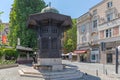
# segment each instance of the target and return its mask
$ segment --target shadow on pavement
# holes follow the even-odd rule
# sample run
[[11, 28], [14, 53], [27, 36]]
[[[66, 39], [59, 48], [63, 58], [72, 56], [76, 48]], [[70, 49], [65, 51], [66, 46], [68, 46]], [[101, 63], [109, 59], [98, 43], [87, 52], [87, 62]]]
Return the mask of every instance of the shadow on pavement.
[[74, 65], [66, 64], [64, 65], [70, 67], [74, 69], [78, 69], [78, 67]]
[[82, 76], [83, 80], [101, 80], [99, 77], [88, 74], [84, 73], [83, 78]]

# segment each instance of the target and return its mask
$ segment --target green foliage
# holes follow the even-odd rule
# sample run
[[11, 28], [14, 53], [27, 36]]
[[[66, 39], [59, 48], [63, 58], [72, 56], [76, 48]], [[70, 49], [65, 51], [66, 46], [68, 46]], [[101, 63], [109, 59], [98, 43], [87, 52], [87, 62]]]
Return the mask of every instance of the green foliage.
[[64, 51], [65, 49], [64, 53], [67, 53], [75, 50], [76, 49], [77, 37], [77, 30], [76, 23], [76, 19], [74, 19], [72, 20], [73, 24], [72, 28], [66, 32], [66, 38], [64, 42]]
[[[0, 39], [2, 39], [2, 31], [4, 30], [4, 26], [1, 22], [0, 25]], [[2, 45], [2, 41], [0, 41], [0, 47]]]
[[4, 26], [1, 22], [0, 24], [0, 32], [2, 32], [4, 28]]
[[17, 59], [18, 55], [18, 52], [14, 49], [3, 49], [3, 54], [5, 54], [5, 58], [8, 60], [13, 60]]
[[[2, 11], [0, 12], [0, 16], [1, 18], [1, 14], [5, 13]], [[2, 22], [0, 18], [0, 20], [0, 25]]]
[[29, 47], [33, 48], [36, 47], [37, 41], [36, 32], [28, 29], [26, 25], [27, 25], [27, 20], [30, 14], [32, 14], [40, 12], [42, 9], [43, 8], [45, 7], [45, 2], [42, 0], [14, 0], [14, 5], [13, 3], [12, 8], [10, 14], [10, 33], [8, 38], [10, 46], [16, 47], [17, 43], [17, 38], [20, 38], [20, 43], [22, 46]]
[[6, 61], [0, 60], [0, 65], [12, 64], [16, 63], [15, 62], [15, 60], [4, 60]]
[[74, 44], [72, 39], [68, 39], [66, 45], [65, 46], [65, 50], [66, 48], [67, 52], [70, 52], [74, 50]]
[[0, 11], [0, 15], [4, 13], [3, 10], [1, 13]]
[[3, 55], [3, 51], [4, 50], [0, 49], [0, 60]]
[[18, 51], [15, 50], [17, 49], [5, 48], [0, 48], [0, 59], [4, 54], [5, 56], [5, 58], [9, 60], [13, 60], [17, 59], [18, 55]]

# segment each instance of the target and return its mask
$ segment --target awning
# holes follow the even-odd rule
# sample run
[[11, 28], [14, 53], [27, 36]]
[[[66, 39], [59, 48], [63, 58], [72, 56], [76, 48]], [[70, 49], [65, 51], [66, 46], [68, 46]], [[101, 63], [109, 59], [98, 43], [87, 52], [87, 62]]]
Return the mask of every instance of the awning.
[[[65, 54], [62, 54], [62, 56], [69, 56], [69, 53]], [[72, 56], [78, 56], [74, 53], [72, 53]]]
[[77, 54], [83, 54], [87, 52], [87, 50], [75, 50], [74, 53]]
[[16, 46], [17, 51], [18, 50], [27, 51], [32, 51], [33, 53], [33, 49], [31, 48], [20, 46]]

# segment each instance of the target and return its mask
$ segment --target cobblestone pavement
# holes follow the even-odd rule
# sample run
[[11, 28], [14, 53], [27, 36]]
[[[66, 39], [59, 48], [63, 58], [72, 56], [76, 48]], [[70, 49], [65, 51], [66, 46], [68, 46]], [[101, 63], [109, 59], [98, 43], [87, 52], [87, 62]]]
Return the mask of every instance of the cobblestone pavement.
[[[101, 64], [94, 63], [96, 64], [92, 63], [86, 63], [72, 62], [64, 60], [63, 59], [63, 64], [66, 64], [73, 67], [73, 68], [78, 69], [83, 72], [88, 74], [86, 75], [83, 76], [83, 79], [79, 79], [81, 80], [120, 80], [120, 75], [119, 73], [119, 75], [114, 74], [114, 69], [115, 71], [114, 66], [115, 65], [104, 65], [105, 69], [107, 69], [107, 77], [104, 73], [103, 75], [103, 65]], [[28, 77], [21, 77], [18, 72], [19, 69], [25, 67], [23, 68], [28, 67], [30, 66], [27, 65], [19, 65], [19, 67], [16, 67], [4, 69], [0, 69], [0, 80], [41, 80], [43, 79]], [[96, 70], [98, 70], [98, 76], [96, 76]], [[120, 70], [119, 72], [120, 73]]]
[[84, 80], [120, 80], [120, 65], [119, 68], [119, 72], [118, 70], [119, 74], [115, 74], [115, 65], [105, 65], [97, 63], [84, 63], [76, 62], [72, 62], [65, 60], [63, 60], [63, 64], [65, 64], [77, 66], [77, 70], [78, 69], [83, 72], [89, 74], [85, 76], [86, 79]]
[[[37, 78], [31, 78], [31, 77], [22, 77], [19, 75], [18, 70], [19, 68], [21, 68], [21, 67], [26, 67], [26, 66], [13, 67], [14, 68], [0, 69], [0, 80], [41, 80]], [[41, 79], [42, 80], [42, 79]]]
[[[28, 77], [20, 76], [18, 72], [19, 69], [24, 68], [30, 67], [30, 65], [19, 65], [18, 67], [8, 68], [4, 69], [0, 69], [0, 80], [45, 80], [43, 79], [32, 77]], [[79, 79], [80, 80], [85, 80], [83, 79]], [[73, 79], [76, 80], [78, 80], [78, 79]], [[72, 79], [70, 79], [72, 80], [74, 80]]]

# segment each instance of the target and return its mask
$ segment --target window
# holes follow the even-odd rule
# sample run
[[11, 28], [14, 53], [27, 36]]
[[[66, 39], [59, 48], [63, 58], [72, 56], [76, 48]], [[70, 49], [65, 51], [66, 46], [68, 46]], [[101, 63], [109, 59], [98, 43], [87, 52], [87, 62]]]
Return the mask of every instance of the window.
[[82, 25], [81, 30], [82, 33], [85, 32], [85, 25]]
[[109, 13], [108, 15], [107, 13], [107, 21], [109, 21], [113, 20], [113, 13]]
[[92, 55], [92, 60], [97, 60], [95, 58], [95, 54]]
[[108, 30], [106, 30], [106, 37], [109, 37], [108, 32]]
[[41, 45], [42, 43], [42, 49], [48, 49], [49, 47], [49, 39], [47, 38], [42, 38]]
[[108, 2], [107, 5], [108, 8], [112, 7], [112, 2]]
[[51, 41], [51, 48], [53, 49], [57, 49], [57, 45], [58, 41], [57, 43], [57, 38], [52, 38]]
[[97, 9], [95, 10], [93, 10], [93, 15], [96, 15], [97, 13]]
[[48, 33], [48, 27], [46, 26], [44, 27], [43, 27], [39, 30], [41, 30], [41, 33]]
[[107, 63], [112, 63], [113, 59], [113, 58], [112, 54], [107, 54]]
[[86, 41], [86, 37], [84, 35], [82, 38], [82, 42], [85, 42]]
[[106, 38], [113, 36], [112, 35], [111, 29], [107, 29], [106, 32]]
[[57, 27], [53, 27], [52, 29], [52, 33], [57, 33], [58, 32]]
[[97, 20], [94, 20], [93, 23], [93, 28], [96, 28], [97, 26]]
[[109, 29], [109, 37], [113, 36], [112, 35], [111, 29]]

